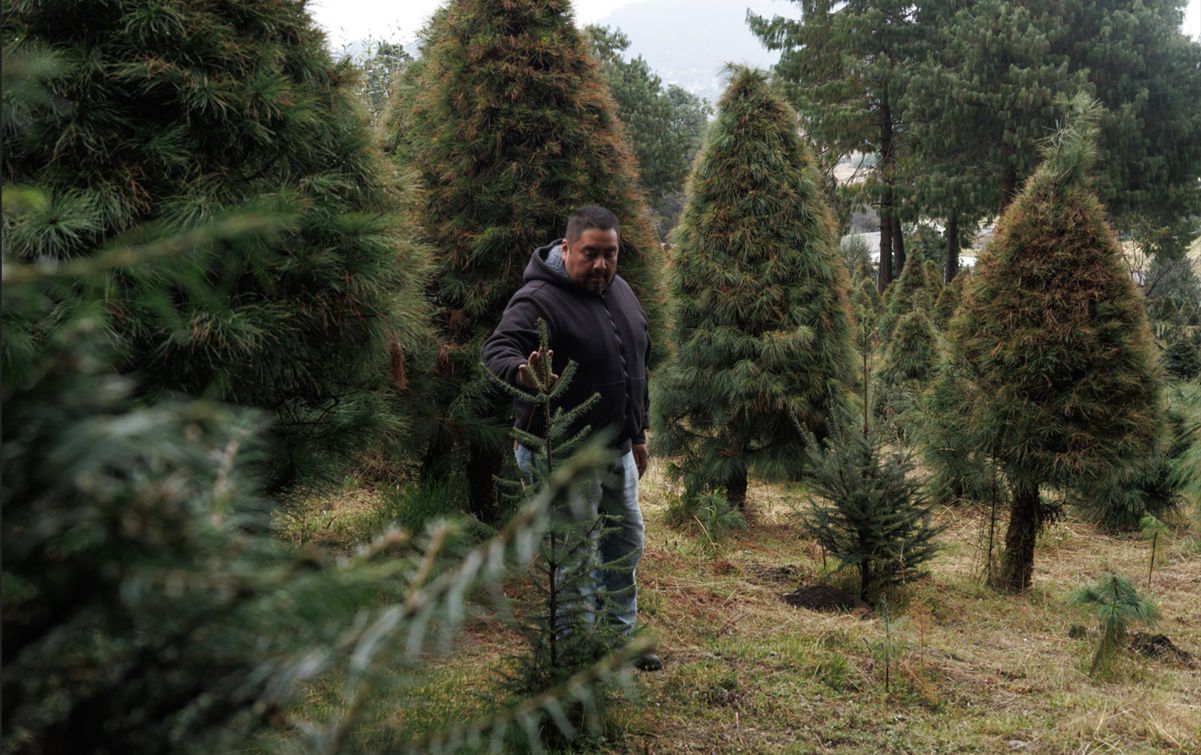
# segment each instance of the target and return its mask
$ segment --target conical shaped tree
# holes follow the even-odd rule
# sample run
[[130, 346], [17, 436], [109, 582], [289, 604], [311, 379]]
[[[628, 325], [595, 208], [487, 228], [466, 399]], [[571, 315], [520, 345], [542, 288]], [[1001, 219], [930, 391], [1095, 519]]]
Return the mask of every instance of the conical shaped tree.
[[720, 489], [736, 507], [745, 503], [748, 473], [753, 467], [772, 475], [796, 474], [802, 466], [805, 430], [824, 437], [831, 415], [843, 402], [854, 379], [847, 277], [837, 250], [837, 233], [811, 153], [799, 135], [797, 115], [769, 86], [765, 73], [736, 67], [687, 186], [684, 213], [675, 237], [677, 252], [672, 288], [678, 308], [675, 325], [676, 359], [656, 380], [655, 439], [663, 453], [682, 456], [678, 470], [691, 494]]
[[886, 342], [891, 339], [898, 322], [903, 316], [916, 308], [928, 309], [933, 306], [937, 291], [931, 291], [927, 274], [923, 265], [915, 261], [904, 268], [899, 278], [886, 290], [884, 300], [884, 310], [879, 321], [879, 336]]
[[914, 433], [921, 398], [928, 388], [937, 366], [938, 345], [935, 330], [925, 312], [919, 309], [904, 315], [897, 325], [877, 376], [875, 414], [882, 419], [899, 423], [894, 429], [903, 437], [911, 437]]
[[534, 249], [563, 235], [569, 213], [588, 203], [607, 207], [619, 217], [621, 244], [618, 273], [630, 283], [647, 313], [653, 338], [661, 322], [658, 283], [660, 246], [638, 191], [637, 172], [611, 97], [564, 0], [454, 0], [436, 18], [428, 32], [412, 118], [412, 161], [424, 184], [423, 228], [435, 251], [430, 288], [440, 340], [438, 371], [444, 391], [435, 402], [444, 412], [427, 456], [427, 469], [446, 468], [445, 462], [456, 447], [465, 463], [474, 512], [486, 520], [497, 516], [494, 481], [507, 443], [508, 400], [491, 385], [480, 364], [480, 344], [499, 320], [508, 299], [522, 284], [522, 273]]
[[970, 273], [965, 270], [959, 272], [951, 282], [943, 285], [934, 304], [933, 316], [935, 325], [940, 331], [947, 330], [962, 298], [962, 293], [966, 284], [970, 277]]
[[170, 296], [144, 296], [130, 275], [115, 277], [109, 301], [126, 368], [138, 374], [148, 394], [164, 390], [214, 394], [224, 401], [268, 409], [275, 417], [274, 479], [278, 485], [378, 442], [384, 434], [400, 431], [401, 405], [393, 387], [410, 387], [428, 324], [420, 293], [420, 256], [407, 238], [392, 170], [373, 147], [350, 63], [333, 64], [323, 36], [299, 2], [280, 0], [78, 2], [34, 1], [5, 4], [4, 39], [6, 53], [28, 47], [54, 55], [64, 66], [48, 83], [55, 99], [42, 108], [5, 114], [4, 182], [37, 185], [48, 194], [47, 206], [7, 227], [5, 256], [28, 261], [57, 260], [93, 255], [136, 226], [182, 231], [264, 196], [294, 215], [288, 230], [251, 253], [232, 246], [208, 259], [210, 291], [175, 289]]
[[996, 457], [1013, 492], [999, 587], [1021, 592], [1031, 585], [1036, 535], [1048, 511], [1040, 501], [1040, 489], [1047, 485], [1069, 490], [1101, 485], [1121, 477], [1133, 461], [1148, 456], [1162, 420], [1155, 363], [1144, 305], [1122, 261], [1120, 247], [1086, 176], [1095, 154], [1095, 110], [1084, 96], [1073, 102], [1073, 121], [1046, 144], [1046, 159], [999, 221], [999, 232], [984, 254], [951, 331], [952, 358], [964, 366], [967, 416], [963, 418], [974, 446]]

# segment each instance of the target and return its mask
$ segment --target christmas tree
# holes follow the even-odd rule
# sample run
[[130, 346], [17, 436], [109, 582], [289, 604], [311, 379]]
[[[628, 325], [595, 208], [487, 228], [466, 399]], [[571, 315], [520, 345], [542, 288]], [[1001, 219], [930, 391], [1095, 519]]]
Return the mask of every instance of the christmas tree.
[[965, 415], [960, 418], [974, 448], [997, 458], [1013, 494], [1000, 587], [1021, 592], [1031, 585], [1036, 534], [1050, 511], [1039, 495], [1044, 486], [1078, 490], [1118, 480], [1150, 452], [1162, 420], [1152, 346], [1143, 303], [1122, 261], [1121, 250], [1087, 176], [1095, 155], [1095, 108], [1082, 96], [1073, 101], [1073, 120], [1046, 143], [1044, 161], [1000, 220], [997, 235], [984, 254], [950, 334], [953, 361], [962, 368]]
[[772, 475], [795, 475], [803, 468], [804, 431], [824, 438], [832, 411], [841, 406], [854, 379], [847, 277], [837, 250], [837, 234], [810, 151], [800, 137], [796, 113], [769, 87], [765, 73], [735, 67], [688, 184], [685, 208], [675, 239], [677, 255], [672, 286], [677, 307], [674, 337], [679, 349], [675, 359], [656, 381], [654, 436], [663, 454], [682, 457], [678, 471], [691, 495], [723, 490], [730, 504], [740, 507], [745, 503], [748, 474], [753, 467]]
[[39, 185], [48, 198], [40, 210], [16, 218], [7, 230], [6, 257], [34, 263], [92, 256], [136, 227], [183, 232], [255, 199], [268, 201], [292, 215], [284, 231], [253, 245], [214, 250], [201, 264], [212, 287], [176, 289], [152, 298], [130, 275], [114, 276], [109, 304], [125, 370], [137, 372], [143, 391], [214, 395], [227, 402], [266, 409], [272, 414], [275, 433], [272, 474], [277, 485], [314, 472], [403, 430], [404, 412], [397, 394], [411, 392], [428, 340], [419, 250], [408, 240], [394, 174], [372, 144], [352, 65], [332, 63], [323, 35], [306, 15], [303, 2], [238, 0], [223, 3], [89, 0], [71, 3], [36, 0], [7, 7], [4, 24], [5, 54], [40, 49], [62, 63], [47, 83], [52, 96], [42, 103], [13, 107], [5, 118], [4, 182]]
[[564, 0], [454, 0], [430, 25], [409, 121], [412, 164], [424, 185], [422, 213], [423, 232], [433, 248], [433, 271], [429, 286], [440, 344], [436, 371], [442, 388], [434, 404], [442, 409], [439, 424], [427, 452], [427, 471], [446, 473], [456, 452], [465, 466], [474, 513], [487, 520], [498, 516], [495, 481], [507, 444], [509, 407], [505, 396], [494, 389], [479, 362], [480, 344], [499, 320], [509, 296], [520, 287], [522, 273], [533, 250], [563, 235], [569, 214], [580, 205], [599, 205], [614, 211], [622, 226], [619, 274], [631, 284], [648, 315], [652, 338], [662, 323], [658, 286], [661, 248], [637, 188], [637, 172], [612, 99]]

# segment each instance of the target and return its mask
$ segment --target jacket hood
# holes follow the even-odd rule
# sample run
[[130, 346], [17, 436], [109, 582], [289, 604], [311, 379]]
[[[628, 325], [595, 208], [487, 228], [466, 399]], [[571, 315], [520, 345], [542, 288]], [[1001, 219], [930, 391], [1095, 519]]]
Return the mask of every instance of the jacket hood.
[[[573, 292], [595, 296], [591, 290], [572, 279], [568, 274], [562, 262], [561, 249], [565, 239], [559, 239], [534, 250], [523, 274], [523, 280], [527, 283], [535, 281], [544, 281]], [[615, 275], [606, 286], [606, 291], [619, 276]]]

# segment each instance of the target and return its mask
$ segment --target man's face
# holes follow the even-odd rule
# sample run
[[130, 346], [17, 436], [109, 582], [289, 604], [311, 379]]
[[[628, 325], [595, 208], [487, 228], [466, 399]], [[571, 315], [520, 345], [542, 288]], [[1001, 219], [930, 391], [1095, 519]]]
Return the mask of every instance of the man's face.
[[598, 295], [602, 293], [617, 271], [619, 237], [616, 230], [585, 229], [574, 243], [564, 243], [564, 260], [567, 273], [574, 280]]

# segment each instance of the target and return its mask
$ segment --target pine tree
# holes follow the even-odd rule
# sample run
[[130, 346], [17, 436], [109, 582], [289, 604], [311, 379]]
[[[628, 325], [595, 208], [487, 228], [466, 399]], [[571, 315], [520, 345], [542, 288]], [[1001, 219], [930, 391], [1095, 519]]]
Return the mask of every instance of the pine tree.
[[1076, 490], [1120, 480], [1131, 463], [1146, 457], [1159, 431], [1161, 412], [1150, 337], [1143, 304], [1122, 261], [1120, 248], [1086, 176], [1095, 155], [1095, 107], [1083, 96], [1073, 101], [1074, 120], [1046, 143], [1046, 158], [1001, 219], [998, 234], [985, 252], [951, 332], [952, 357], [965, 379], [962, 421], [976, 449], [996, 457], [1013, 492], [1000, 587], [1021, 592], [1031, 585], [1036, 535], [1049, 510], [1039, 499], [1044, 485]]
[[623, 32], [591, 24], [585, 30], [594, 56], [619, 108], [618, 113], [626, 129], [639, 166], [640, 180], [651, 206], [661, 215], [665, 200], [671, 194], [681, 194], [693, 160], [700, 147], [702, 135], [710, 109], [706, 101], [675, 85], [666, 86], [641, 55], [627, 61], [623, 57], [631, 42]]
[[656, 380], [656, 441], [664, 454], [682, 456], [680, 473], [690, 493], [724, 490], [729, 503], [741, 508], [745, 502], [748, 474], [752, 467], [771, 475], [796, 475], [802, 467], [803, 430], [825, 437], [831, 413], [841, 406], [853, 381], [851, 333], [846, 274], [838, 254], [836, 232], [809, 149], [800, 138], [795, 114], [782, 98], [770, 90], [765, 73], [735, 67], [688, 184], [685, 210], [675, 238], [678, 251], [672, 288], [678, 308], [675, 325], [676, 359]]
[[894, 286], [889, 287], [884, 298], [884, 308], [878, 325], [880, 338], [886, 342], [890, 342], [893, 336], [893, 332], [902, 317], [912, 311], [919, 310], [928, 312], [933, 308], [937, 295], [937, 290], [931, 290], [924, 266], [915, 261], [902, 271]]
[[876, 377], [875, 415], [896, 425], [895, 429], [901, 438], [913, 438], [921, 417], [920, 406], [924, 393], [928, 389], [937, 368], [938, 346], [936, 333], [924, 311], [917, 309], [903, 316], [897, 326]]
[[885, 451], [879, 433], [861, 432], [844, 419], [820, 448], [816, 442], [809, 450], [813, 497], [803, 516], [806, 529], [844, 567], [854, 568], [859, 573], [860, 597], [866, 601], [874, 600], [885, 587], [911, 582], [924, 574], [923, 565], [937, 553], [935, 538], [941, 530], [930, 523], [931, 506], [914, 477], [914, 464], [909, 454]]
[[970, 273], [962, 272], [953, 278], [951, 282], [942, 287], [934, 304], [934, 323], [940, 331], [947, 330], [962, 298], [962, 293], [969, 278]]
[[750, 13], [750, 27], [769, 49], [782, 51], [775, 71], [790, 87], [789, 93], [800, 112], [807, 134], [834, 160], [856, 151], [879, 155], [877, 168], [864, 189], [878, 204], [880, 215], [880, 256], [878, 285], [881, 291], [904, 270], [903, 243], [901, 235], [902, 178], [899, 166], [905, 156], [906, 92], [915, 56], [922, 54], [922, 37], [928, 32], [915, 23], [914, 4], [897, 0], [852, 0], [846, 3], [829, 0], [794, 0], [800, 7], [800, 19], [758, 17]]
[[652, 337], [662, 323], [658, 278], [660, 246], [638, 192], [636, 171], [613, 101], [564, 0], [455, 0], [435, 17], [428, 32], [410, 120], [413, 165], [423, 184], [422, 225], [435, 254], [429, 289], [440, 343], [437, 370], [442, 389], [433, 403], [443, 412], [427, 454], [427, 471], [443, 470], [456, 447], [466, 469], [474, 512], [484, 520], [498, 517], [494, 477], [500, 468], [506, 441], [508, 408], [478, 362], [482, 340], [498, 322], [509, 297], [521, 285], [521, 276], [532, 250], [562, 235], [570, 211], [590, 203], [611, 209], [622, 223], [619, 274], [631, 284], [648, 314]]
[[62, 68], [49, 82], [52, 100], [5, 116], [4, 182], [37, 184], [49, 194], [45, 208], [15, 220], [7, 232], [6, 256], [31, 262], [92, 256], [139, 225], [184, 231], [258, 197], [294, 214], [286, 230], [256, 247], [225, 250], [203, 261], [217, 288], [176, 291], [151, 299], [127, 276], [114, 278], [109, 307], [122, 315], [111, 323], [124, 348], [123, 368], [137, 373], [144, 391], [204, 394], [271, 412], [278, 441], [273, 448], [273, 479], [278, 485], [308, 476], [401, 432], [405, 414], [398, 394], [411, 391], [429, 341], [425, 308], [419, 293], [423, 266], [404, 226], [395, 176], [373, 146], [350, 63], [332, 63], [325, 41], [300, 2], [241, 0], [219, 3], [136, 0], [124, 3], [32, 1], [5, 5], [4, 51], [46, 50], [62, 61]]
[[1139, 594], [1136, 588], [1125, 578], [1112, 574], [1101, 577], [1094, 585], [1081, 588], [1071, 594], [1068, 602], [1091, 609], [1101, 626], [1101, 636], [1089, 670], [1091, 676], [1111, 663], [1124, 646], [1129, 625], [1136, 622], [1153, 625], [1158, 619], [1159, 611], [1153, 603]]
[[[594, 590], [595, 575], [607, 565], [599, 563], [597, 543], [609, 522], [592, 511], [586, 497], [596, 479], [583, 479], [564, 504], [549, 512], [549, 521], [532, 564], [534, 585], [528, 596], [518, 603], [512, 626], [525, 642], [526, 651], [513, 659], [512, 667], [505, 670], [502, 680], [505, 687], [521, 699], [561, 684], [626, 642], [602, 619], [610, 602], [604, 592]], [[567, 462], [587, 439], [589, 428], [583, 428], [573, 437], [567, 437], [568, 430], [600, 399], [597, 393], [581, 405], [564, 409], [560, 402], [578, 367], [570, 361], [559, 377], [552, 374], [551, 359], [543, 360], [541, 373], [531, 371], [534, 387], [527, 391], [493, 377], [498, 387], [511, 396], [534, 403], [548, 419], [543, 435], [535, 435], [515, 427], [514, 438], [531, 450], [531, 460], [522, 480], [513, 485], [515, 497], [523, 502], [549, 485], [557, 469]], [[596, 731], [599, 719], [595, 695], [588, 706], [574, 705], [562, 713], [570, 731], [586, 726]], [[539, 321], [541, 353], [549, 351], [549, 338], [545, 321]], [[635, 643], [644, 650], [651, 649], [644, 637]]]
[[925, 59], [907, 69], [908, 142], [916, 154], [920, 203], [937, 215], [971, 221], [1003, 210], [1038, 164], [1037, 143], [1063, 114], [1062, 99], [1081, 91], [1094, 92], [1102, 107], [1094, 187], [1121, 232], [1132, 232], [1147, 252], [1163, 251], [1176, 258], [1195, 232], [1191, 222], [1201, 201], [1194, 167], [1201, 158], [1201, 45], [1181, 28], [1183, 0], [1134, 3], [1081, 0], [1033, 0], [1017, 3], [1004, 0], [937, 0], [918, 5], [915, 23], [929, 30]]
[[1167, 348], [1163, 352], [1161, 358], [1164, 371], [1173, 378], [1183, 381], [1195, 380], [1201, 373], [1201, 352], [1196, 345], [1184, 337], [1179, 336], [1170, 342]]
[[921, 405], [923, 418], [919, 435], [923, 460], [931, 472], [926, 486], [935, 501], [947, 505], [968, 501], [990, 501], [995, 507], [1006, 492], [998, 483], [994, 460], [987, 449], [976, 445], [976, 437], [963, 421], [972, 408], [967, 392], [968, 375], [963, 364], [952, 360], [949, 354], [943, 353], [940, 358], [931, 386], [923, 396]]

